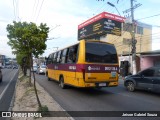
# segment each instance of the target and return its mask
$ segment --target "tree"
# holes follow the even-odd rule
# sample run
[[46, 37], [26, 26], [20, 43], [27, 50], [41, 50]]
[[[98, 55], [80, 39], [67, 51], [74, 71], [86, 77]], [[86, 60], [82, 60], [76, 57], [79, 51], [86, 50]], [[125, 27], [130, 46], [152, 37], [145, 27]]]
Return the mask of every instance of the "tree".
[[[31, 64], [30, 63], [26, 56], [28, 55], [24, 53], [16, 53], [16, 56], [17, 62], [21, 67], [25, 77], [26, 76], [27, 68], [26, 70], [27, 65]], [[31, 83], [31, 80], [30, 81]]]
[[[6, 29], [7, 29], [8, 34], [7, 36], [9, 40], [8, 44], [10, 45], [16, 55], [21, 55], [24, 57], [28, 58], [30, 65], [29, 63], [30, 73], [30, 78], [31, 76], [31, 66], [33, 70], [33, 57], [37, 57], [43, 53], [46, 48], [46, 44], [45, 43], [47, 40], [49, 31], [49, 27], [46, 26], [48, 25], [41, 23], [38, 27], [35, 23], [29, 22], [31, 23], [23, 22], [19, 22], [13, 21], [13, 24], [8, 24]], [[37, 92], [35, 81], [35, 76], [33, 72], [34, 84], [34, 88], [37, 100], [40, 109], [42, 107], [40, 102], [39, 99]], [[24, 55], [26, 56], [23, 56]], [[31, 81], [30, 82], [31, 84]]]

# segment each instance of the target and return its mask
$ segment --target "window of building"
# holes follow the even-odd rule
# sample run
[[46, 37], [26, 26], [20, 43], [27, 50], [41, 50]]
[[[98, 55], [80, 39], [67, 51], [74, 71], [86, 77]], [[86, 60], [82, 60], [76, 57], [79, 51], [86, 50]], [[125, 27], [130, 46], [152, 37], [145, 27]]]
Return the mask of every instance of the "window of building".
[[123, 38], [123, 44], [126, 45], [131, 45], [132, 41], [131, 39]]
[[126, 31], [131, 32], [132, 30], [132, 25], [127, 23], [124, 23], [123, 26], [123, 31]]
[[137, 34], [143, 34], [143, 27], [137, 26]]

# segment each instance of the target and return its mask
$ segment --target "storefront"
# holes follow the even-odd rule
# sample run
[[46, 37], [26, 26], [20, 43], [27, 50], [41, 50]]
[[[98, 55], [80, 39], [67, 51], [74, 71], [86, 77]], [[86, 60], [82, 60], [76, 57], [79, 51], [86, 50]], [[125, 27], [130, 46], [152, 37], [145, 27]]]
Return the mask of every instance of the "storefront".
[[140, 69], [143, 70], [150, 67], [155, 66], [160, 66], [160, 50], [158, 50], [154, 51], [144, 52], [140, 53]]

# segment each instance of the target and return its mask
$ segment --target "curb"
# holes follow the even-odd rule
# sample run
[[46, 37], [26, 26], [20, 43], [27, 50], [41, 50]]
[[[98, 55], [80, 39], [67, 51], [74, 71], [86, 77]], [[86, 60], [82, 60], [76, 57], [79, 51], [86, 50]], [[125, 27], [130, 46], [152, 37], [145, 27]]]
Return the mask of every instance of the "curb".
[[[17, 84], [17, 80], [16, 82], [13, 95], [11, 101], [8, 111], [12, 111], [12, 109], [14, 105], [15, 99], [16, 90]], [[6, 120], [11, 120], [10, 116], [9, 118], [6, 118]], [[17, 72], [18, 72], [19, 75], [19, 67]], [[18, 81], [18, 78], [17, 79]]]
[[[58, 106], [63, 110], [61, 111], [66, 111], [66, 113], [69, 119], [72, 120], [76, 120], [74, 118], [69, 115], [65, 109], [60, 106], [61, 105], [56, 102], [58, 101], [55, 101], [55, 99], [46, 91], [44, 87], [42, 87], [36, 80], [36, 84], [37, 84], [44, 89], [44, 90], [54, 101]], [[33, 75], [31, 78], [32, 82], [33, 80]]]

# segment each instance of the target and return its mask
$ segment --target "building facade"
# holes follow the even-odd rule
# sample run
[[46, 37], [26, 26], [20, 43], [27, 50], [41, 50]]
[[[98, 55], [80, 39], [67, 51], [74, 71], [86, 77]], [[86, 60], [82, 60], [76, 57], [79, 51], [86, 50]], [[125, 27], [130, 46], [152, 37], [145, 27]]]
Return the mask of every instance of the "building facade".
[[[133, 29], [133, 25], [130, 23], [126, 23], [126, 18], [110, 13], [106, 12], [103, 12], [99, 14], [78, 25], [78, 40], [85, 39], [87, 40], [92, 39], [109, 42], [114, 44], [117, 50], [117, 52], [119, 56], [119, 63], [121, 63], [121, 61], [128, 61], [129, 63], [129, 72], [132, 73], [133, 73], [132, 54], [132, 38], [133, 34], [135, 35], [136, 47], [136, 53], [139, 53], [143, 52], [150, 51], [152, 50], [152, 26], [144, 23], [139, 22], [134, 23], [134, 32]], [[136, 65], [137, 71], [141, 70], [140, 59], [140, 54], [137, 54], [136, 59]]]
[[[106, 37], [107, 38], [102, 40], [104, 40], [108, 42], [109, 42], [113, 43], [116, 47], [118, 54], [118, 55], [131, 54], [132, 48], [132, 42], [131, 38], [132, 38], [131, 36], [132, 28], [131, 24], [128, 24], [122, 23], [122, 32], [121, 36], [116, 36], [111, 34], [107, 34]], [[136, 45], [136, 52], [142, 52], [151, 51], [152, 49], [152, 27], [153, 26], [142, 23], [138, 22], [135, 26], [135, 38], [137, 42]]]

